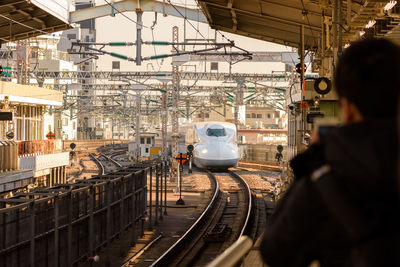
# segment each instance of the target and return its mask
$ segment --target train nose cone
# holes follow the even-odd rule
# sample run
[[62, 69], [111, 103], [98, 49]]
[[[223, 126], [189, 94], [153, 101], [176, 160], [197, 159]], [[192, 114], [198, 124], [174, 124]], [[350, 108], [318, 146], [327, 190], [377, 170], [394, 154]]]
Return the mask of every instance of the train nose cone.
[[213, 158], [218, 159], [223, 159], [232, 158], [232, 150], [230, 145], [225, 143], [219, 142], [213, 142], [211, 143], [210, 144], [210, 148], [212, 149], [213, 153]]

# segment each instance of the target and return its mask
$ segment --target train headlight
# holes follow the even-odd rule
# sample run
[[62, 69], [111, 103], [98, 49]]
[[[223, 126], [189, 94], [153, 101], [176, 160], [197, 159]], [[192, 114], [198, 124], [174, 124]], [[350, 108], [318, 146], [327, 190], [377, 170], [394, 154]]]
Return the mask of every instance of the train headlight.
[[208, 151], [208, 149], [206, 148], [204, 148], [200, 151], [204, 154], [206, 154]]

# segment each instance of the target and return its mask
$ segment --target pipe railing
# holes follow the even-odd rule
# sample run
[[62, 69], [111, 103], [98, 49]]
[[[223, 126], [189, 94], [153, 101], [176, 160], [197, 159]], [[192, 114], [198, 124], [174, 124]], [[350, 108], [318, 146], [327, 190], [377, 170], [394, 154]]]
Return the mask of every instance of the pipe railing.
[[58, 152], [61, 152], [61, 142], [59, 149], [57, 146], [57, 142], [60, 142], [60, 140], [31, 140], [29, 141], [17, 141], [18, 149], [18, 155], [19, 157], [30, 156], [42, 155], [46, 154], [50, 154]]
[[249, 252], [253, 245], [253, 242], [250, 237], [242, 235], [235, 243], [234, 243], [227, 249], [210, 263], [206, 266], [209, 267], [231, 267], [236, 266], [239, 262], [243, 261], [247, 253]]

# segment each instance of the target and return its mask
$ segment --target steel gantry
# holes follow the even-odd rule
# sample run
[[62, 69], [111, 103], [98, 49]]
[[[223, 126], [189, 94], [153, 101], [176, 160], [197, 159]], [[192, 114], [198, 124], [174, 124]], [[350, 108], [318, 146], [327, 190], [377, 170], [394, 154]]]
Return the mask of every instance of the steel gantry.
[[[158, 79], [164, 77], [172, 77], [172, 72], [147, 71], [145, 72], [135, 71], [65, 71], [33, 71], [32, 74], [35, 77], [47, 79], [58, 79], [67, 80], [88, 79], [95, 78], [93, 79], [115, 80], [123, 78], [124, 80], [128, 79], [133, 80], [146, 80], [150, 78]], [[242, 79], [246, 79], [247, 81], [268, 82], [290, 81], [291, 73], [274, 73], [270, 74], [258, 73], [227, 73], [219, 72], [221, 73], [212, 72], [214, 73], [206, 72], [180, 72], [179, 74], [180, 80], [196, 80], [219, 81]], [[16, 75], [15, 71], [11, 71], [13, 75]]]
[[[173, 105], [172, 114], [172, 140], [173, 138], [172, 147], [172, 156], [173, 160], [178, 155], [179, 137], [179, 122], [178, 124], [179, 110], [178, 106], [179, 98], [179, 88], [180, 78], [179, 69], [179, 65], [172, 61], [172, 107]], [[177, 180], [178, 174], [177, 175], [178, 169], [178, 163], [174, 160], [173, 161], [171, 173], [173, 179]], [[179, 42], [179, 35], [178, 27], [174, 25], [172, 33], [172, 42]], [[176, 46], [176, 52], [179, 52]]]

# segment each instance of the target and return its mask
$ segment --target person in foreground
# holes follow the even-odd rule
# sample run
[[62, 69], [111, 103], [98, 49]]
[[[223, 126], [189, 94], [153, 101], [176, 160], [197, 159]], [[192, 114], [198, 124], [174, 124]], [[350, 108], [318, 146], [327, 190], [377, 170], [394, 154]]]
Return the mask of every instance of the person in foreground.
[[396, 120], [400, 83], [400, 48], [386, 39], [366, 39], [354, 43], [344, 51], [338, 62], [334, 82], [339, 98], [343, 126], [333, 128], [324, 134], [320, 134], [307, 151], [296, 156], [290, 163], [296, 178], [280, 201], [268, 222], [260, 248], [263, 259], [270, 267], [281, 266], [307, 266], [314, 261], [318, 261], [321, 266], [400, 266], [400, 237], [398, 184], [397, 173], [398, 141]]

